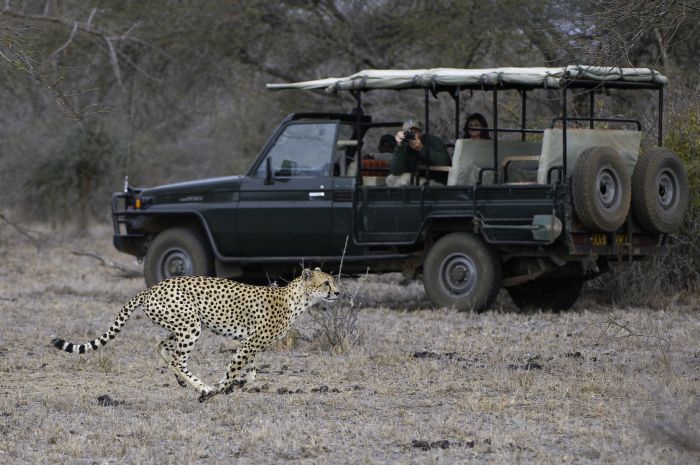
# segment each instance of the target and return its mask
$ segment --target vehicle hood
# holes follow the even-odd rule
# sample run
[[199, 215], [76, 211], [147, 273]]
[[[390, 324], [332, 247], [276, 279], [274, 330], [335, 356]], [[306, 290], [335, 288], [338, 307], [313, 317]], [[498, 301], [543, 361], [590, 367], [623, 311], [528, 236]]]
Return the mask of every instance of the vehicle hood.
[[226, 176], [224, 177], [219, 177], [195, 180], [170, 184], [149, 188], [145, 188], [140, 192], [141, 197], [154, 199], [156, 204], [167, 203], [186, 203], [208, 201], [225, 201], [225, 197], [232, 196], [234, 192], [239, 192], [242, 176]]

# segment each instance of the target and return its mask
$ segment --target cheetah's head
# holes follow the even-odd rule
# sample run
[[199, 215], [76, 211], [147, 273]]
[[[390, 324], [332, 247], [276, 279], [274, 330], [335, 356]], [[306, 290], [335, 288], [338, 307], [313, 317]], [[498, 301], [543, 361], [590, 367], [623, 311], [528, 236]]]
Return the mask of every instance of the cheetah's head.
[[336, 286], [334, 278], [330, 275], [321, 271], [320, 268], [315, 268], [314, 270], [304, 269], [301, 277], [311, 304], [314, 304], [321, 301], [329, 302], [334, 302], [338, 297], [340, 293]]

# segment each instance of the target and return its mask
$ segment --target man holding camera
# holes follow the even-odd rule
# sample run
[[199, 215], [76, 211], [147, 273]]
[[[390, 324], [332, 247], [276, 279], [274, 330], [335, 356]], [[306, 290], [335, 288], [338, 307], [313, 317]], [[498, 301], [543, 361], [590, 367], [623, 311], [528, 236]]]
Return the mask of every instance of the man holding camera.
[[[410, 185], [411, 174], [418, 176], [424, 175], [424, 171], [417, 168], [424, 166], [451, 166], [451, 160], [443, 143], [439, 138], [431, 134], [428, 142], [428, 135], [422, 133], [422, 125], [418, 120], [409, 119], [402, 125], [402, 130], [397, 133], [395, 137], [397, 144], [390, 163], [390, 174], [386, 180], [387, 185], [392, 186]], [[438, 172], [430, 171], [430, 180], [440, 183], [445, 185], [447, 178], [447, 172]]]

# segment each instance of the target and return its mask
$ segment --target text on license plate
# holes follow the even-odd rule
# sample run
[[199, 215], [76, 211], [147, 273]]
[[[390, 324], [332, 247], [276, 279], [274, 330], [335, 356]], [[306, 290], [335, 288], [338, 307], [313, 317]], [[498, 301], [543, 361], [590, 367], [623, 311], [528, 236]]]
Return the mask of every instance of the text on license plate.
[[[597, 246], [603, 246], [608, 244], [608, 235], [604, 234], [593, 234], [592, 239], [592, 245]], [[615, 234], [615, 244], [620, 245], [628, 244], [628, 240], [626, 235], [622, 234]]]

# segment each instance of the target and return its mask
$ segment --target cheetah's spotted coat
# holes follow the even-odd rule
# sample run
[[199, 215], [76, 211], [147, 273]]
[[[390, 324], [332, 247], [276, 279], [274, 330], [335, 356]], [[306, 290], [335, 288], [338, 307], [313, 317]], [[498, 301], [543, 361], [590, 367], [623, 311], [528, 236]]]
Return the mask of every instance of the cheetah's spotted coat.
[[[252, 382], [255, 378], [255, 356], [285, 334], [297, 317], [309, 307], [320, 301], [333, 302], [339, 293], [332, 277], [317, 268], [313, 270], [304, 269], [301, 275], [284, 287], [272, 287], [252, 286], [220, 278], [202, 277], [179, 277], [165, 280], [138, 294], [125, 305], [108, 331], [95, 340], [82, 344], [77, 344], [52, 336], [52, 343], [56, 348], [73, 353], [85, 353], [99, 348], [117, 335], [136, 308], [141, 307], [146, 315], [154, 322], [170, 332], [169, 336], [158, 344], [160, 355], [175, 374], [179, 383], [184, 387], [188, 383], [200, 392], [199, 400], [203, 401], [222, 392], [230, 392], [238, 375], [245, 367], [245, 374], [240, 383]], [[201, 332], [202, 324], [217, 334], [231, 337], [242, 342], [235, 352], [226, 374], [213, 386], [208, 386], [190, 372], [187, 366], [188, 357]]]

